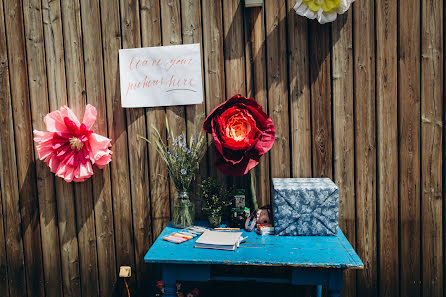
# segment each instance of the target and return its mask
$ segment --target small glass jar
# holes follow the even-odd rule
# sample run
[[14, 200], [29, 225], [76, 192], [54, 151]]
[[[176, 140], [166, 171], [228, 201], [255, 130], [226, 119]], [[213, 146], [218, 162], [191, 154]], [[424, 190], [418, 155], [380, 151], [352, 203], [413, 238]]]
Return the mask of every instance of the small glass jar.
[[189, 193], [186, 191], [177, 192], [176, 198], [174, 203], [172, 223], [173, 227], [178, 228], [185, 228], [194, 225], [194, 206], [190, 199]]
[[210, 228], [216, 228], [220, 226], [222, 219], [222, 214], [220, 213], [210, 213], [208, 219]]

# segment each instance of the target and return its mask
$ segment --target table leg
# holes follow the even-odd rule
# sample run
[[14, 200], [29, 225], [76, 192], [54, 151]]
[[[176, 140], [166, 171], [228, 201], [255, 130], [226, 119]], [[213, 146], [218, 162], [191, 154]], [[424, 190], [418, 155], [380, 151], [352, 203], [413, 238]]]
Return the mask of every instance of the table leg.
[[322, 297], [322, 285], [316, 285], [315, 288], [315, 296], [318, 297]]
[[169, 297], [173, 297], [177, 296], [176, 291], [176, 285], [174, 284], [165, 284], [164, 293], [163, 297], [164, 296]]
[[206, 281], [210, 279], [210, 265], [193, 265], [171, 264], [162, 264], [162, 278], [165, 288], [165, 297], [173, 296], [177, 296], [176, 291], [176, 281], [197, 281], [202, 282]]
[[328, 291], [328, 297], [341, 297], [341, 293], [343, 282], [343, 274], [342, 270], [336, 269], [332, 269], [334, 270], [330, 270], [329, 274]]
[[167, 265], [164, 265], [162, 269], [162, 277], [164, 285], [164, 296], [167, 297], [173, 297], [177, 296], [176, 291], [176, 275], [175, 270], [173, 270], [171, 266]]

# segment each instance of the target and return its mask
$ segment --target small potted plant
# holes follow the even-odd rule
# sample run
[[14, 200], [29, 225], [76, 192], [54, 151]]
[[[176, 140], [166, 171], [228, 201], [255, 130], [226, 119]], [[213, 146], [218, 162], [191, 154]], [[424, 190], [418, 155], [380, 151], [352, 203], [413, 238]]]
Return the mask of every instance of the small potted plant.
[[222, 216], [224, 211], [227, 207], [232, 205], [233, 201], [233, 195], [232, 190], [226, 190], [218, 183], [212, 178], [207, 179], [203, 180], [200, 186], [202, 191], [203, 205], [202, 209], [208, 216], [209, 223], [210, 227], [218, 227], [221, 223]]

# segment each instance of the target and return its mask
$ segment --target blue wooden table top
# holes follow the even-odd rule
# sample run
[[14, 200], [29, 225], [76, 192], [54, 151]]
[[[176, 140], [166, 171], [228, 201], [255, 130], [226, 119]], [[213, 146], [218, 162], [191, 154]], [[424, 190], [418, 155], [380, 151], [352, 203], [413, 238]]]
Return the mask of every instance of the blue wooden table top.
[[[243, 231], [243, 237], [249, 236], [245, 242], [241, 243], [239, 248], [234, 251], [215, 250], [209, 249], [194, 248], [194, 243], [198, 237], [180, 244], [171, 243], [161, 238], [165, 236], [178, 231], [169, 224], [157, 239], [143, 259], [147, 263], [192, 264], [252, 265], [267, 266], [317, 267], [325, 268], [362, 269], [364, 265], [340, 229], [338, 228], [337, 236], [275, 236], [271, 235], [261, 236], [253, 232]], [[204, 225], [197, 222], [196, 225]]]

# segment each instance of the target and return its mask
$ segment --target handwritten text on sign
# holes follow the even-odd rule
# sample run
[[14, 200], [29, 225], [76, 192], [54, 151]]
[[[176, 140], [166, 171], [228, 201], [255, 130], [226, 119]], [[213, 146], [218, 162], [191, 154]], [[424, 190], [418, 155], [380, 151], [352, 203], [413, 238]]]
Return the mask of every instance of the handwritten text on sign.
[[200, 44], [189, 44], [183, 45], [128, 49], [119, 49], [120, 80], [121, 78], [121, 105], [128, 108], [198, 104], [203, 103], [202, 77], [201, 67]]

